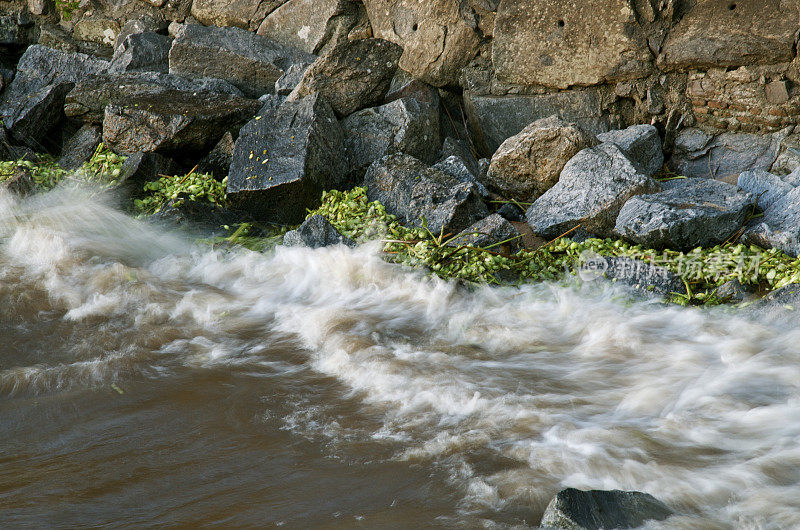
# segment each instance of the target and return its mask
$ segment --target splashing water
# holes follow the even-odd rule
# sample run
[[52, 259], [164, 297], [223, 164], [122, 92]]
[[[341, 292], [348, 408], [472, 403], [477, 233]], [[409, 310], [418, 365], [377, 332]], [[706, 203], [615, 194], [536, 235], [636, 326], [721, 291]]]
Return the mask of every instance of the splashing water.
[[25, 201], [0, 194], [0, 423], [0, 505], [10, 523], [112, 524], [219, 523], [223, 524], [432, 525], [536, 525], [549, 499], [563, 487], [639, 490], [653, 494], [679, 513], [660, 525], [671, 528], [787, 528], [800, 526], [800, 332], [795, 318], [769, 319], [717, 310], [684, 309], [631, 298], [606, 286], [533, 285], [519, 289], [463, 288], [382, 262], [375, 247], [307, 249], [279, 247], [270, 254], [212, 250], [166, 230], [130, 218], [76, 190], [61, 189]]

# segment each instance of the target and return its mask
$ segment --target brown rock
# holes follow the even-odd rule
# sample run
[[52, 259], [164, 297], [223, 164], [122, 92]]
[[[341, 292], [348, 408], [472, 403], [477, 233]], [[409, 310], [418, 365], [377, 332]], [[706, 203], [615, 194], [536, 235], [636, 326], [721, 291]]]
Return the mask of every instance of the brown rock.
[[336, 17], [345, 13], [352, 4], [347, 0], [290, 0], [267, 16], [258, 29], [258, 34], [286, 45], [290, 45], [309, 53], [318, 53], [332, 32]]
[[780, 80], [776, 80], [766, 85], [765, 90], [767, 101], [773, 104], [779, 104], [786, 103], [789, 99], [788, 85], [786, 81]]
[[259, 0], [194, 0], [191, 10], [192, 15], [199, 21], [206, 25], [223, 26], [233, 26], [248, 29], [251, 21], [256, 18], [261, 4], [269, 3], [272, 11], [286, 0], [273, 0], [266, 2]]

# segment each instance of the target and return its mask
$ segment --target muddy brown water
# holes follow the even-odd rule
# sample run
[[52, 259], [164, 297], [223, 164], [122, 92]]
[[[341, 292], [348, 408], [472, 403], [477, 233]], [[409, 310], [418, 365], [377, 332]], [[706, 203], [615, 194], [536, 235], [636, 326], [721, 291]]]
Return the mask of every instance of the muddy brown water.
[[648, 491], [671, 506], [678, 515], [652, 528], [792, 528], [800, 526], [800, 334], [798, 320], [680, 308], [635, 299], [606, 285], [539, 285], [516, 289], [465, 289], [381, 262], [375, 247], [307, 249], [281, 247], [270, 253], [214, 250], [180, 234], [133, 219], [80, 191], [63, 189], [27, 200], [0, 195], [0, 527], [282, 526], [300, 528], [536, 527], [549, 499], [563, 487]]

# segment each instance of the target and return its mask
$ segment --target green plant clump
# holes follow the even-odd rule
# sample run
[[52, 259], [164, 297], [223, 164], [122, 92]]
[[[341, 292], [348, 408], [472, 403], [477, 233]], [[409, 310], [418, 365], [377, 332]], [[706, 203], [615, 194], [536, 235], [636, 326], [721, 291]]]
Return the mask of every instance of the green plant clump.
[[591, 239], [578, 243], [564, 236], [535, 250], [521, 250], [514, 254], [504, 254], [496, 247], [480, 248], [469, 246], [452, 246], [442, 234], [433, 234], [425, 228], [404, 227], [377, 202], [368, 202], [364, 188], [355, 188], [347, 192], [331, 191], [323, 193], [321, 206], [310, 213], [324, 216], [344, 235], [358, 242], [379, 239], [384, 242], [384, 257], [389, 261], [415, 267], [424, 267], [443, 278], [490, 284], [560, 279], [571, 274], [576, 274], [583, 254], [589, 252], [608, 257], [627, 257], [644, 261], [670, 270], [683, 280], [686, 292], [674, 293], [670, 300], [683, 304], [713, 304], [722, 302], [715, 294], [721, 285], [732, 279], [766, 292], [792, 283], [800, 283], [800, 260], [790, 257], [775, 249], [765, 250], [758, 247], [730, 243], [709, 248], [698, 248], [688, 252], [670, 250], [658, 251], [612, 239]]
[[180, 206], [184, 200], [213, 203], [222, 206], [227, 206], [226, 186], [227, 177], [220, 182], [214, 179], [213, 175], [204, 173], [197, 173], [193, 171], [183, 176], [165, 176], [156, 181], [149, 182], [144, 185], [144, 191], [148, 194], [142, 199], [134, 200], [134, 209], [141, 214], [148, 215], [159, 212], [171, 200], [175, 206]]
[[71, 20], [73, 15], [75, 11], [79, 6], [81, 0], [55, 0], [55, 7], [58, 12], [61, 16], [61, 18], [68, 21]]

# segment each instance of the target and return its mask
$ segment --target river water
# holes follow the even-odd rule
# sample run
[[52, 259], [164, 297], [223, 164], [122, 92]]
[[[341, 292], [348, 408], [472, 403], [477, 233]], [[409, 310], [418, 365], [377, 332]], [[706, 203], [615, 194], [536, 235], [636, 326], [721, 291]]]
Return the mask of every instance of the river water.
[[282, 526], [298, 528], [535, 527], [549, 499], [563, 487], [637, 490], [652, 493], [680, 514], [653, 528], [797, 528], [800, 524], [800, 334], [796, 320], [664, 306], [656, 301], [637, 302], [607, 286], [536, 285], [520, 289], [467, 289], [381, 262], [375, 247], [310, 249], [280, 247], [269, 253], [212, 250], [182, 235], [133, 219], [82, 192], [64, 189], [23, 201], [0, 194], [0, 526], [150, 526], [171, 525]]

